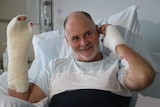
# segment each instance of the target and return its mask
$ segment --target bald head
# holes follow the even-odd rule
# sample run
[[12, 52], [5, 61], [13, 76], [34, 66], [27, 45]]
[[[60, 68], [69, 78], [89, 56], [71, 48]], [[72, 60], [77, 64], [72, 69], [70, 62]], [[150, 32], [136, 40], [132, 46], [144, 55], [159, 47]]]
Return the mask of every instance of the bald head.
[[91, 23], [95, 25], [95, 24], [91, 16], [89, 16], [91, 15], [86, 12], [82, 11], [74, 11], [76, 12], [72, 12], [72, 13], [68, 15], [64, 21], [64, 25], [63, 25], [65, 30], [67, 22], [71, 19], [77, 19], [77, 18], [81, 20], [81, 17], [84, 17], [88, 19]]

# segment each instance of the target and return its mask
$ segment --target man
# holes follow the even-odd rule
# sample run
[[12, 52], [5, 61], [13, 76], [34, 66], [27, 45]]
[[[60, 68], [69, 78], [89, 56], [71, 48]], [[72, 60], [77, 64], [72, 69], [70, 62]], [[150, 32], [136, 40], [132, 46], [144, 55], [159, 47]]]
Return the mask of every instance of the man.
[[[70, 14], [64, 21], [65, 37], [68, 44], [71, 48], [74, 57], [70, 57], [66, 58], [52, 60], [46, 67], [45, 72], [41, 72], [38, 76], [36, 83], [30, 83], [26, 91], [22, 92], [18, 92], [12, 87], [8, 89], [9, 95], [23, 99], [30, 102], [37, 102], [49, 95], [51, 100], [50, 107], [56, 106], [61, 107], [104, 107], [108, 106], [115, 107], [127, 107], [129, 103], [131, 96], [130, 91], [137, 91], [142, 90], [150, 85], [153, 81], [155, 76], [155, 72], [149, 63], [142, 57], [126, 45], [117, 29], [111, 25], [103, 25], [99, 28], [95, 25], [92, 19], [88, 13], [80, 11], [77, 11]], [[119, 60], [118, 58], [117, 61], [114, 61], [99, 51], [99, 35], [101, 32], [105, 37], [103, 41], [105, 46], [119, 56]], [[18, 18], [23, 20], [21, 16]]]

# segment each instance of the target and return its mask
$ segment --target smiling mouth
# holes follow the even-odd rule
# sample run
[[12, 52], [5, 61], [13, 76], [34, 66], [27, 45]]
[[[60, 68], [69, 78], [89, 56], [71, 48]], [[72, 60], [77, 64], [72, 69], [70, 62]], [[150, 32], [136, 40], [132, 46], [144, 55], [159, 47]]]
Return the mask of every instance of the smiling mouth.
[[88, 45], [90, 46], [86, 46], [85, 48], [80, 48], [79, 51], [86, 51], [94, 47], [92, 46], [94, 45]]

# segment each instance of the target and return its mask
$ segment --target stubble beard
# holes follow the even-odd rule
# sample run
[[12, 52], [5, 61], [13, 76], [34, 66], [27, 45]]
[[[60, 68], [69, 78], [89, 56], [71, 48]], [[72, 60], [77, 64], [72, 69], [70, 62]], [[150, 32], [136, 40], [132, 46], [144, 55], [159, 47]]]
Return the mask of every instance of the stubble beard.
[[94, 50], [91, 54], [90, 56], [86, 56], [82, 54], [79, 52], [77, 53], [73, 51], [73, 48], [72, 51], [73, 55], [75, 56], [77, 60], [86, 62], [90, 62], [91, 61], [95, 58], [99, 51], [99, 47], [98, 46], [94, 46]]

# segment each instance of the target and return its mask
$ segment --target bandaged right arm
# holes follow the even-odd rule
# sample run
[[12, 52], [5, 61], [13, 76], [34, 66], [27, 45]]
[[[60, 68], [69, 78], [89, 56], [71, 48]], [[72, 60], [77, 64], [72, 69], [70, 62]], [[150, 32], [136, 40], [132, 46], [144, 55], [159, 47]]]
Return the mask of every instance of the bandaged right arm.
[[118, 55], [121, 60], [125, 62], [123, 65], [125, 66], [125, 71], [124, 80], [123, 80], [125, 85], [129, 90], [134, 91], [139, 91], [144, 89], [150, 85], [153, 81], [155, 77], [155, 72], [152, 66], [140, 55], [135, 51], [129, 47], [127, 46], [120, 33], [116, 28], [117, 27], [111, 26], [113, 25], [108, 25], [106, 29], [106, 33], [105, 37], [103, 41], [104, 45], [110, 49], [112, 51]]
[[126, 44], [122, 37], [120, 33], [116, 28], [116, 27], [112, 25], [108, 25], [106, 28], [106, 35], [105, 35], [103, 43], [105, 44], [103, 45], [109, 48], [109, 49], [115, 53], [116, 53], [116, 48], [117, 46], [122, 44]]

